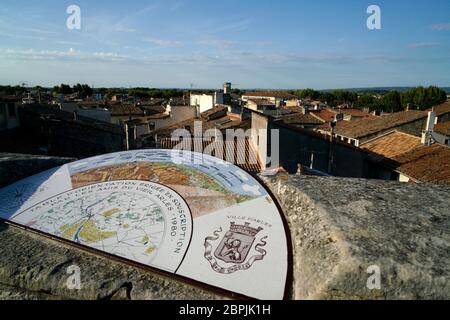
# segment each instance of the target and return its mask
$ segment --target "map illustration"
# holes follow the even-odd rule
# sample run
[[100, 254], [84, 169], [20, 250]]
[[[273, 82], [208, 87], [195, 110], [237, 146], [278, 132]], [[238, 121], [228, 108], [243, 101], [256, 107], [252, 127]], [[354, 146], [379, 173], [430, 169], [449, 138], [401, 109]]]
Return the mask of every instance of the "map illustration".
[[136, 162], [102, 167], [77, 173], [71, 176], [72, 185], [75, 187], [85, 186], [94, 183], [124, 179], [132, 179], [156, 182], [170, 187], [180, 193], [192, 209], [193, 216], [196, 217], [213, 212], [221, 208], [235, 205], [248, 200], [255, 199], [254, 195], [242, 194], [228, 190], [223, 183], [213, 177], [209, 176], [201, 171], [182, 165], [177, 165], [166, 163]]
[[[166, 236], [168, 225], [175, 216], [170, 213], [174, 208], [175, 204], [187, 213], [189, 209], [178, 199], [173, 205], [169, 202], [177, 197], [176, 193], [155, 183], [120, 180], [120, 181], [95, 184], [66, 192], [49, 199], [16, 216], [14, 221], [39, 231], [72, 241], [79, 244], [143, 263], [151, 266], [164, 241], [171, 242]], [[180, 263], [176, 256], [183, 256], [175, 246], [171, 249], [175, 253], [172, 257]], [[171, 263], [173, 272], [178, 265]]]

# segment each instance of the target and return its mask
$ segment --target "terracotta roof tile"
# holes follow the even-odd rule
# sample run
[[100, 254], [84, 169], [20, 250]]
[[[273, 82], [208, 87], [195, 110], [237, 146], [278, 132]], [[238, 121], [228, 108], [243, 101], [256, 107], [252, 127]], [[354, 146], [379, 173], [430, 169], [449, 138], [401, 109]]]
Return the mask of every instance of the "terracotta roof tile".
[[330, 109], [323, 109], [321, 110], [315, 111], [311, 111], [312, 114], [321, 119], [325, 122], [329, 122], [334, 121], [337, 112], [334, 111]]
[[227, 114], [228, 110], [228, 106], [224, 105], [217, 105], [212, 108], [206, 111], [202, 112], [201, 116], [204, 118], [208, 120], [211, 120], [216, 118], [221, 117]]
[[438, 144], [434, 144], [430, 146], [426, 146], [422, 145], [409, 152], [395, 158], [400, 164], [397, 169], [397, 170], [419, 181], [440, 184], [450, 184], [450, 147]]
[[319, 125], [324, 123], [325, 122], [319, 119], [319, 118], [314, 116], [309, 113], [305, 114], [299, 113], [293, 113], [286, 115], [279, 118], [279, 121], [281, 121], [287, 124], [308, 124]]
[[392, 129], [400, 125], [424, 118], [428, 115], [426, 111], [402, 111], [381, 117], [360, 119], [353, 121], [339, 121], [336, 127], [336, 134], [357, 139], [385, 130]]
[[448, 101], [444, 103], [434, 107], [430, 109], [428, 110], [430, 111], [434, 111], [438, 117], [448, 113], [450, 113], [450, 102]]
[[[234, 160], [233, 162], [238, 166], [248, 172], [257, 173], [261, 172], [261, 162], [258, 155], [256, 151], [253, 147], [251, 140], [247, 137], [244, 141], [237, 141], [235, 140], [230, 143], [235, 148], [229, 149], [229, 143], [224, 143], [223, 146], [222, 156], [220, 158], [219, 154], [213, 155], [223, 160], [227, 160], [227, 152], [233, 152]], [[169, 138], [163, 138], [159, 140], [159, 147], [165, 149], [174, 149], [175, 146], [179, 144], [179, 141], [173, 141]], [[191, 147], [194, 152], [194, 146], [199, 145], [203, 147], [203, 150], [211, 144], [211, 141], [197, 140], [192, 140]]]
[[438, 144], [434, 144], [430, 146], [422, 145], [419, 138], [400, 132], [395, 131], [378, 138], [377, 138], [362, 145], [361, 148], [373, 152], [372, 160], [383, 163], [389, 167], [410, 177], [417, 181], [440, 184], [450, 184], [450, 147]]
[[144, 112], [139, 108], [133, 105], [117, 104], [119, 105], [113, 105], [111, 115], [114, 116], [119, 116], [138, 115], [144, 115]]
[[344, 114], [345, 115], [349, 115], [355, 117], [372, 118], [376, 118], [376, 116], [372, 115], [372, 114], [359, 109], [335, 109], [335, 111], [338, 111]]
[[388, 158], [392, 159], [396, 157], [412, 150], [419, 146], [421, 142], [419, 137], [413, 136], [405, 133], [394, 131], [385, 135], [370, 141], [361, 145], [361, 149], [365, 149]]

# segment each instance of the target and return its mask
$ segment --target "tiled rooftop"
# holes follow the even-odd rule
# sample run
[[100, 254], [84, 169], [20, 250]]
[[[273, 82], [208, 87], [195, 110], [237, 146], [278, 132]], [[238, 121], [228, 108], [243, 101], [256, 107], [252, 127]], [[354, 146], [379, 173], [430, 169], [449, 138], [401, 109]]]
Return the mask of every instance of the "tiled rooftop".
[[217, 105], [214, 107], [206, 111], [201, 114], [201, 117], [205, 119], [210, 120], [226, 115], [226, 114], [228, 110], [228, 106], [224, 105]]
[[450, 184], [450, 147], [438, 144], [434, 144], [430, 146], [422, 145], [419, 138], [400, 132], [394, 131], [364, 144], [360, 147], [373, 153], [371, 160], [383, 163], [389, 167], [410, 177], [418, 181], [439, 184]]
[[300, 124], [319, 125], [324, 123], [324, 121], [323, 121], [309, 113], [304, 114], [300, 113], [293, 113], [286, 115], [279, 118], [277, 120], [281, 121], [287, 124]]
[[[233, 163], [250, 173], [259, 173], [261, 170], [261, 164], [256, 152], [253, 147], [250, 139], [245, 137], [245, 143], [242, 141], [236, 141], [229, 142], [233, 144], [234, 159]], [[161, 148], [166, 149], [172, 149], [181, 142], [177, 141], [173, 141], [169, 138], [164, 138], [159, 140]], [[212, 142], [200, 140], [199, 142], [194, 141], [191, 145], [192, 147], [192, 151], [194, 151], [194, 145], [202, 145], [203, 151]], [[223, 153], [221, 158], [219, 155], [213, 155], [224, 160], [227, 160], [227, 150], [228, 150], [226, 142], [223, 145]]]
[[448, 113], [450, 113], [450, 102], [448, 101], [444, 103], [434, 107], [428, 110], [430, 111], [434, 111], [438, 117]]
[[372, 118], [376, 118], [376, 116], [372, 115], [372, 114], [365, 111], [359, 109], [351, 108], [347, 109], [347, 108], [345, 109], [335, 109], [335, 111], [338, 111], [344, 114], [344, 115], [348, 115], [353, 117]]
[[398, 126], [404, 124], [428, 117], [426, 111], [404, 111], [391, 114], [386, 116], [373, 118], [369, 118], [352, 121], [339, 121], [336, 127], [336, 133], [343, 136], [358, 139], [384, 130], [393, 129]]
[[144, 112], [139, 108], [133, 105], [122, 104], [112, 105], [112, 110], [111, 115], [114, 116], [122, 116], [135, 115], [139, 116], [140, 115], [144, 116]]
[[407, 152], [411, 151], [421, 145], [421, 138], [407, 134], [402, 132], [396, 131], [392, 131], [392, 132], [363, 144], [361, 146], [362, 149], [368, 150], [384, 157], [392, 159]]
[[397, 168], [397, 170], [409, 176], [422, 182], [426, 182], [440, 184], [450, 184], [450, 147], [438, 144], [434, 144], [430, 146], [426, 146], [422, 145], [400, 156], [396, 157], [396, 161], [401, 164]]
[[274, 103], [269, 100], [265, 99], [249, 99], [248, 101], [253, 103], [257, 105], [275, 105]]
[[323, 110], [311, 111], [311, 112], [313, 115], [319, 118], [325, 122], [330, 122], [334, 120], [337, 113], [337, 112], [334, 111], [330, 109], [321, 109]]

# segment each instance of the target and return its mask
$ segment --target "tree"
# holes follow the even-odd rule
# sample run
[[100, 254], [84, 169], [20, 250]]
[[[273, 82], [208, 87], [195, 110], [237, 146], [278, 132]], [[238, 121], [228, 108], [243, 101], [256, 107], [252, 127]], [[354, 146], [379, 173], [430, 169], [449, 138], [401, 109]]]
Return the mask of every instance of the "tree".
[[295, 91], [295, 95], [302, 99], [310, 99], [314, 100], [318, 99], [318, 98], [320, 94], [319, 92], [313, 89], [309, 88], [308, 89], [298, 90]]
[[341, 104], [346, 103], [351, 104], [357, 101], [358, 100], [358, 96], [357, 93], [344, 90], [336, 90], [338, 91], [334, 91], [333, 94], [334, 95], [336, 104]]
[[327, 92], [321, 92], [318, 99], [322, 102], [325, 103], [326, 103], [331, 106], [335, 105], [335, 100], [336, 100], [335, 96], [331, 93]]
[[358, 97], [358, 99], [355, 104], [355, 107], [359, 108], [363, 108], [372, 106], [375, 102], [376, 100], [374, 96], [370, 94], [364, 93]]
[[129, 96], [131, 96], [135, 97], [139, 99], [146, 99], [150, 98], [150, 95], [148, 91], [141, 89], [135, 88], [137, 89], [130, 89], [128, 92]]
[[77, 92], [80, 96], [83, 99], [92, 95], [93, 94], [93, 90], [92, 89], [89, 85], [85, 84], [79, 84], [78, 82], [78, 84], [74, 86], [72, 92]]
[[9, 86], [0, 86], [0, 94], [3, 95], [9, 96], [10, 95], [20, 95], [26, 92], [26, 88], [16, 85], [18, 86], [13, 86], [7, 85]]
[[401, 96], [399, 92], [397, 91], [390, 91], [382, 97], [381, 102], [382, 108], [383, 106], [383, 111], [392, 112], [398, 112], [403, 110], [402, 104], [401, 101]]
[[436, 105], [440, 104], [446, 101], [447, 97], [445, 91], [435, 86], [431, 86], [427, 88], [421, 86], [416, 88], [411, 89], [405, 92], [401, 96], [401, 102], [404, 107], [408, 104], [412, 104], [421, 110], [424, 110]]
[[60, 86], [56, 86], [53, 88], [53, 92], [57, 94], [70, 94], [72, 93], [72, 89], [69, 85], [65, 84], [61, 84]]

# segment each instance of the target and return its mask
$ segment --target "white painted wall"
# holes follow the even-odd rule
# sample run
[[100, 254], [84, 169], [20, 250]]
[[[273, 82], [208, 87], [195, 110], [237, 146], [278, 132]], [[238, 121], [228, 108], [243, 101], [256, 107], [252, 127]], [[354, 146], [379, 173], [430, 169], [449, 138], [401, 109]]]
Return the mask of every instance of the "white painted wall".
[[252, 135], [251, 139], [254, 147], [257, 152], [258, 156], [261, 161], [261, 169], [265, 171], [267, 164], [268, 139], [267, 135], [268, 133], [267, 127], [268, 129], [268, 120], [263, 116], [258, 116], [255, 114], [253, 114], [252, 117], [251, 131]]
[[193, 106], [198, 106], [200, 107], [200, 111], [201, 113], [207, 111], [211, 109], [216, 105], [219, 104], [223, 104], [223, 93], [219, 92], [217, 92], [213, 94], [191, 94], [190, 97], [190, 105]]

